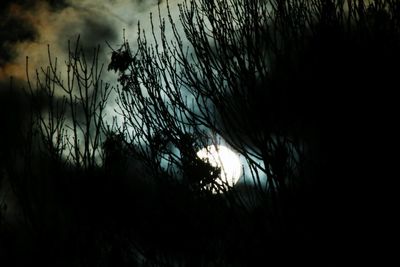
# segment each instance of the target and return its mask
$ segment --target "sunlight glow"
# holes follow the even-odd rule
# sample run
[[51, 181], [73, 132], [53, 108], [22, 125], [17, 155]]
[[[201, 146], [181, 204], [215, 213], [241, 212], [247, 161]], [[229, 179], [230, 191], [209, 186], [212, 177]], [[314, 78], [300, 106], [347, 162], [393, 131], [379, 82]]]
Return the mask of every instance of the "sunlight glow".
[[198, 157], [209, 162], [212, 166], [221, 168], [221, 175], [220, 180], [216, 180], [220, 184], [228, 183], [231, 187], [238, 181], [242, 174], [242, 165], [238, 155], [228, 148], [224, 146], [220, 145], [216, 146], [212, 145], [198, 151], [197, 154]]

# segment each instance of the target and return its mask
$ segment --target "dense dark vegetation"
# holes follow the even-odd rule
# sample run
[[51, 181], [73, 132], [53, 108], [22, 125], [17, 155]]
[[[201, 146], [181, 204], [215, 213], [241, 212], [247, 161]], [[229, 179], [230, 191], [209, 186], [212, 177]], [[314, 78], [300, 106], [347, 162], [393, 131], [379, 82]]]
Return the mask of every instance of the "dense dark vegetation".
[[[0, 198], [0, 259], [7, 267], [35, 263], [47, 266], [243, 266], [306, 264], [310, 266], [342, 266], [349, 256], [357, 259], [353, 248], [364, 249], [373, 243], [369, 224], [377, 209], [366, 189], [372, 182], [366, 178], [371, 174], [378, 180], [385, 170], [380, 168], [380, 137], [388, 130], [386, 120], [393, 116], [391, 93], [396, 86], [397, 65], [400, 59], [400, 4], [396, 1], [298, 1], [202, 0], [197, 3], [187, 2], [180, 7], [184, 34], [179, 29], [178, 18], [158, 19], [153, 28], [161, 26], [161, 36], [141, 31], [133, 49], [127, 42], [113, 50], [107, 70], [118, 73], [120, 85], [114, 88], [101, 81], [103, 68], [98, 61], [98, 48], [89, 56], [78, 43], [69, 45], [68, 72], [60, 74], [60, 63], [49, 55], [49, 66], [38, 71], [36, 79], [29, 79], [25, 91], [28, 103], [3, 104], [0, 111], [28, 109], [20, 118], [23, 123], [5, 122], [9, 127], [19, 127], [18, 136], [9, 135], [7, 129], [1, 135], [1, 167], [0, 180], [3, 191], [9, 184], [21, 215], [13, 222], [7, 221], [7, 203]], [[222, 136], [230, 146], [242, 154], [250, 166], [247, 175], [254, 185], [220, 186], [215, 180], [219, 171], [195, 156], [199, 148], [216, 142], [214, 136]], [[112, 89], [118, 94], [118, 106], [125, 121], [121, 124], [107, 122], [103, 119]], [[172, 41], [165, 33], [170, 30], [173, 34]], [[258, 178], [268, 176], [266, 184]], [[19, 142], [6, 142], [12, 138]]]

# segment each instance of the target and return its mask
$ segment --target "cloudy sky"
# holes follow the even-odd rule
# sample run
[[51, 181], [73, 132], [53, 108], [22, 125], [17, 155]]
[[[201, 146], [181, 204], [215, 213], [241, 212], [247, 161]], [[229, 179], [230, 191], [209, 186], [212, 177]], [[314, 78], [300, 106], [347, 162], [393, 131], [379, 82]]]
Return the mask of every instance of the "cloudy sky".
[[[107, 43], [118, 49], [123, 42], [123, 31], [133, 47], [136, 40], [138, 21], [141, 21], [141, 29], [150, 30], [149, 17], [150, 12], [157, 13], [159, 1], [161, 3], [162, 13], [166, 11], [166, 1], [160, 0], [27, 0], [0, 0], [0, 7], [0, 158], [0, 172], [5, 158], [10, 156], [5, 151], [12, 150], [22, 142], [18, 138], [21, 125], [28, 118], [29, 113], [22, 100], [22, 87], [27, 87], [25, 67], [27, 55], [29, 59], [29, 72], [32, 79], [35, 75], [35, 70], [48, 65], [48, 57], [47, 48], [49, 44], [52, 56], [57, 56], [60, 62], [64, 62], [68, 55], [68, 39], [73, 43], [80, 34], [80, 43], [86, 48], [101, 46], [100, 63], [104, 63], [106, 70], [109, 63], [112, 52]], [[116, 85], [116, 78], [114, 73], [104, 72], [103, 79]], [[174, 17], [178, 18], [177, 0], [169, 0]], [[10, 77], [13, 77], [14, 90], [10, 91]], [[113, 109], [113, 98], [109, 98], [110, 105], [109, 109]]]
[[[19, 143], [18, 134], [22, 123], [28, 118], [29, 114], [27, 107], [23, 102], [22, 92], [21, 88], [27, 87], [26, 76], [26, 57], [29, 56], [29, 74], [32, 80], [35, 76], [35, 70], [48, 65], [48, 53], [47, 48], [49, 44], [52, 56], [57, 57], [59, 62], [63, 62], [67, 59], [68, 45], [68, 39], [74, 44], [80, 34], [80, 42], [84, 47], [89, 49], [100, 45], [100, 63], [104, 64], [106, 69], [110, 61], [111, 51], [107, 43], [114, 48], [119, 48], [123, 42], [123, 32], [134, 49], [138, 29], [137, 25], [140, 20], [142, 29], [150, 31], [149, 15], [151, 11], [157, 15], [158, 5], [160, 1], [162, 13], [166, 12], [166, 0], [104, 0], [100, 1], [94, 0], [1, 0], [0, 5], [0, 133], [0, 162], [2, 157], [1, 150]], [[103, 71], [103, 80], [117, 86], [115, 73]], [[115, 104], [115, 96], [110, 96], [107, 116], [112, 117]], [[177, 0], [169, 0], [174, 18], [178, 19]], [[10, 90], [10, 77], [13, 78], [13, 90]]]
[[[129, 40], [135, 39], [139, 19], [145, 29], [146, 27], [150, 12], [157, 12], [157, 5], [159, 1], [165, 6], [165, 1], [157, 0], [105, 0], [101, 1], [91, 0], [23, 0], [13, 1], [9, 0], [0, 2], [0, 14], [2, 18], [0, 25], [0, 81], [8, 80], [11, 75], [16, 79], [25, 79], [25, 58], [29, 55], [30, 66], [34, 69], [47, 64], [47, 47], [49, 43], [52, 53], [60, 58], [65, 54], [68, 40], [74, 41], [79, 34], [84, 47], [94, 47], [99, 44], [103, 49], [104, 60], [108, 60], [107, 56], [111, 54], [106, 44], [107, 42], [118, 47], [122, 42], [123, 29], [126, 29], [126, 35]], [[171, 0], [170, 4], [174, 9], [177, 1]]]

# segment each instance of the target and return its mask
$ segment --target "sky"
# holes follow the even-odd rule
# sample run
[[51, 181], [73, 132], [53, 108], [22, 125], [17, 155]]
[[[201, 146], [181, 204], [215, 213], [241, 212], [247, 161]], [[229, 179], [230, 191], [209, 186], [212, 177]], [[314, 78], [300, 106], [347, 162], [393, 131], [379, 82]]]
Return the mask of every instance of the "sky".
[[[87, 0], [24, 0], [26, 1], [2, 1], [0, 8], [0, 14], [2, 18], [0, 25], [0, 80], [4, 81], [12, 76], [18, 79], [25, 79], [25, 57], [29, 56], [30, 65], [34, 68], [46, 65], [47, 61], [47, 47], [48, 43], [52, 52], [60, 58], [65, 54], [68, 40], [74, 41], [80, 34], [82, 44], [86, 47], [101, 45], [107, 54], [111, 54], [106, 46], [106, 42], [117, 46], [122, 43], [123, 29], [126, 29], [126, 36], [134, 38], [137, 31], [137, 21], [148, 21], [149, 13], [157, 11], [157, 5], [160, 0], [107, 0], [103, 1]], [[176, 6], [176, 1], [170, 1], [171, 6]], [[141, 24], [148, 25], [146, 22]]]
[[[25, 79], [25, 57], [29, 55], [32, 66], [39, 66], [47, 64], [47, 44], [51, 44], [51, 49], [55, 54], [60, 55], [64, 52], [68, 40], [75, 40], [77, 35], [80, 34], [84, 45], [91, 46], [101, 45], [105, 48], [105, 41], [116, 45], [122, 43], [122, 33], [125, 28], [127, 37], [133, 39], [137, 31], [137, 22], [140, 20], [145, 28], [149, 26], [148, 22], [149, 12], [157, 13], [157, 5], [159, 1], [164, 8], [167, 0], [104, 0], [100, 1], [92, 0], [2, 0], [0, 4], [0, 81], [7, 80], [10, 75], [20, 79]], [[177, 3], [181, 0], [169, 0], [174, 17], [178, 17]]]
[[[141, 21], [141, 28], [150, 33], [149, 13], [157, 14], [159, 1], [161, 2], [161, 12], [166, 14], [165, 0], [19, 0], [2, 0], [0, 4], [0, 62], [0, 171], [1, 169], [2, 157], [9, 157], [7, 153], [2, 153], [23, 144], [18, 135], [21, 126], [21, 122], [28, 121], [29, 113], [23, 100], [22, 88], [27, 87], [26, 72], [26, 57], [29, 57], [29, 74], [32, 80], [35, 76], [35, 70], [48, 65], [48, 45], [52, 55], [58, 58], [61, 63], [68, 58], [67, 49], [68, 41], [74, 42], [80, 34], [80, 42], [86, 49], [101, 45], [100, 63], [104, 63], [106, 70], [111, 58], [111, 50], [106, 43], [115, 48], [119, 48], [123, 42], [123, 33], [133, 48], [135, 44], [138, 29], [137, 24]], [[103, 79], [115, 86], [117, 82], [116, 73], [104, 71]], [[177, 3], [181, 0], [169, 0], [172, 14], [174, 18], [178, 19]], [[115, 95], [110, 97], [109, 102], [108, 112], [112, 111], [115, 106]], [[18, 212], [18, 209], [11, 208], [13, 201], [6, 200], [13, 212]], [[10, 76], [13, 80], [12, 93], [10, 90]], [[9, 215], [11, 219], [18, 215]]]
[[[150, 13], [157, 14], [159, 2], [161, 7], [161, 12], [165, 17], [166, 11], [166, 0], [105, 0], [101, 1], [91, 0], [21, 0], [9, 1], [1, 1], [0, 8], [0, 71], [0, 97], [7, 103], [7, 90], [10, 86], [10, 77], [12, 77], [14, 86], [14, 93], [20, 94], [17, 89], [27, 87], [26, 68], [26, 58], [29, 57], [29, 75], [32, 80], [35, 76], [35, 71], [49, 64], [48, 55], [48, 45], [53, 59], [57, 56], [58, 62], [64, 62], [68, 57], [68, 40], [73, 46], [80, 35], [80, 44], [86, 49], [91, 49], [100, 45], [99, 63], [104, 65], [106, 70], [111, 58], [112, 51], [108, 45], [115, 49], [119, 48], [122, 44], [124, 35], [134, 50], [136, 40], [139, 20], [141, 29], [147, 32], [151, 31], [149, 20]], [[102, 80], [116, 86], [118, 82], [116, 73], [103, 71]], [[180, 0], [169, 0], [173, 17], [177, 19], [179, 14], [177, 5]], [[115, 104], [109, 101], [109, 114], [114, 110]], [[61, 74], [66, 74], [66, 68], [64, 63], [64, 72], [61, 68]], [[115, 100], [116, 96], [112, 95], [108, 100]], [[27, 113], [18, 109], [17, 113]], [[4, 111], [9, 109], [4, 107], [0, 111]], [[5, 121], [1, 121], [1, 125], [5, 125]], [[10, 105], [17, 106], [17, 102]], [[0, 118], [0, 120], [8, 120], [5, 118]]]
[[[100, 45], [99, 63], [103, 63], [106, 70], [111, 58], [111, 50], [107, 44], [116, 49], [120, 47], [123, 42], [123, 32], [133, 48], [136, 40], [138, 21], [141, 21], [142, 29], [149, 31], [149, 12], [157, 13], [159, 1], [164, 13], [166, 0], [105, 0], [101, 1], [93, 0], [1, 0], [0, 6], [0, 115], [0, 124], [3, 128], [0, 132], [0, 145], [6, 145], [17, 141], [15, 137], [19, 122], [25, 119], [29, 112], [25, 109], [26, 105], [22, 102], [22, 88], [27, 87], [26, 70], [26, 57], [29, 57], [29, 75], [33, 81], [35, 74], [35, 70], [48, 66], [48, 46], [53, 57], [57, 57], [60, 62], [64, 62], [68, 57], [68, 40], [73, 44], [80, 35], [80, 44], [88, 50]], [[103, 71], [103, 80], [115, 86], [117, 82], [116, 73]], [[169, 2], [175, 16], [177, 16], [177, 0], [170, 0]], [[111, 96], [109, 100], [109, 110], [113, 111], [115, 96]], [[13, 87], [10, 92], [10, 76], [13, 81]]]
[[[123, 42], [124, 33], [133, 49], [136, 41], [139, 20], [141, 29], [149, 33], [151, 30], [149, 20], [150, 12], [157, 16], [158, 8], [160, 2], [162, 16], [166, 17], [166, 0], [105, 0], [101, 1], [93, 0], [24, 0], [12, 1], [1, 1], [0, 8], [0, 15], [4, 18], [0, 23], [0, 114], [9, 114], [5, 116], [0, 116], [0, 125], [5, 126], [0, 133], [0, 143], [19, 143], [15, 136], [19, 126], [18, 121], [26, 121], [29, 112], [24, 109], [25, 105], [21, 101], [21, 88], [27, 86], [26, 79], [26, 57], [29, 56], [29, 74], [32, 80], [35, 76], [35, 70], [48, 66], [48, 44], [52, 55], [58, 58], [60, 63], [68, 58], [67, 47], [69, 39], [73, 45], [80, 34], [80, 42], [86, 49], [101, 45], [100, 62], [105, 64], [105, 70], [110, 61], [112, 50], [108, 47], [108, 43], [114, 48], [119, 48]], [[116, 95], [111, 95], [108, 102], [107, 115], [110, 121], [115, 114], [116, 105], [115, 101]], [[116, 73], [103, 71], [102, 79], [114, 86], [118, 85]], [[182, 0], [169, 0], [173, 18], [179, 20], [179, 11], [176, 5]], [[9, 78], [13, 77], [13, 89], [17, 93], [9, 94]], [[250, 172], [244, 159], [240, 159], [245, 167], [245, 173], [249, 174]], [[167, 28], [167, 38], [169, 33]]]
[[[21, 128], [21, 122], [27, 121], [29, 113], [23, 100], [22, 88], [27, 87], [26, 76], [26, 57], [29, 57], [29, 73], [32, 79], [35, 75], [35, 70], [48, 65], [48, 44], [52, 55], [57, 57], [62, 62], [68, 58], [68, 40], [74, 43], [80, 34], [80, 44], [89, 49], [101, 45], [100, 63], [104, 63], [106, 71], [112, 52], [107, 43], [114, 48], [119, 48], [123, 42], [123, 32], [133, 47], [136, 39], [138, 21], [141, 21], [142, 29], [149, 31], [149, 12], [157, 13], [159, 2], [163, 7], [162, 11], [165, 11], [165, 0], [27, 0], [0, 0], [0, 171], [2, 171], [2, 163], [6, 161], [2, 158], [10, 156], [4, 151], [9, 151], [22, 144], [18, 134]], [[116, 86], [116, 73], [104, 71], [103, 80]], [[177, 15], [177, 0], [170, 0], [169, 2], [175, 15]], [[110, 97], [109, 102], [112, 110], [114, 98]], [[11, 91], [10, 89], [10, 76], [14, 83]], [[0, 180], [0, 190], [2, 185]]]
[[[67, 52], [68, 40], [73, 44], [79, 36], [82, 46], [89, 49], [100, 45], [100, 63], [104, 63], [105, 70], [110, 61], [112, 50], [108, 47], [108, 43], [114, 48], [119, 48], [123, 42], [123, 35], [127, 39], [134, 50], [139, 20], [141, 29], [149, 33], [151, 30], [149, 20], [150, 13], [154, 14], [157, 20], [158, 5], [160, 2], [162, 16], [166, 18], [166, 0], [105, 0], [101, 1], [93, 0], [23, 0], [13, 1], [9, 0], [0, 2], [0, 17], [5, 18], [0, 21], [0, 113], [8, 116], [0, 116], [0, 125], [5, 126], [0, 133], [0, 142], [16, 143], [15, 134], [18, 130], [18, 122], [26, 120], [29, 112], [23, 108], [28, 106], [21, 102], [22, 94], [20, 88], [27, 86], [26, 79], [26, 57], [29, 57], [29, 74], [32, 80], [35, 76], [35, 70], [48, 66], [48, 45], [51, 55], [58, 58], [60, 63], [68, 58]], [[116, 73], [104, 71], [102, 79], [114, 86], [118, 85]], [[115, 95], [111, 95], [106, 112], [110, 120], [115, 115], [114, 108], [116, 108]], [[174, 20], [179, 19], [179, 11], [176, 5], [182, 0], [168, 0]], [[9, 94], [10, 77], [13, 77], [13, 95]], [[245, 166], [245, 173], [250, 173], [249, 169]], [[242, 159], [243, 165], [247, 166], [246, 162]], [[167, 38], [169, 33], [167, 28]]]

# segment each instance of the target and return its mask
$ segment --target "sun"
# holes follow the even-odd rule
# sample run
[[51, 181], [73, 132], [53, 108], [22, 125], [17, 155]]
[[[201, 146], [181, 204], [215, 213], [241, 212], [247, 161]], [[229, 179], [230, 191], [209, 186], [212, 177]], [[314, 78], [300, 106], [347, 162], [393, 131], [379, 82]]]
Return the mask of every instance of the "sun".
[[221, 175], [217, 182], [222, 185], [228, 182], [228, 185], [232, 186], [238, 181], [242, 174], [242, 165], [238, 155], [230, 149], [225, 146], [219, 145], [215, 146], [214, 144], [210, 146], [206, 147], [197, 152], [197, 156], [202, 159], [208, 161], [212, 166], [221, 168]]

